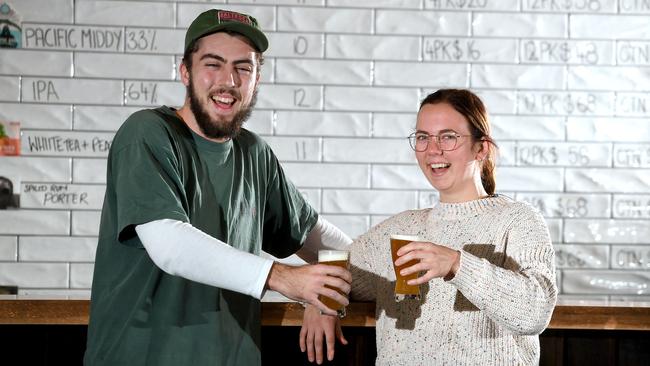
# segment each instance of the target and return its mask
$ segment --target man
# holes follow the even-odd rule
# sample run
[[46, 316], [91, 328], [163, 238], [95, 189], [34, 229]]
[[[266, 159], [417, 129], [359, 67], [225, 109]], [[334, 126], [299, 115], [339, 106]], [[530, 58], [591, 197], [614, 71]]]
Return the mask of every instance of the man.
[[184, 105], [178, 110], [166, 107], [136, 112], [127, 119], [114, 138], [108, 158], [107, 187], [101, 221], [92, 290], [87, 350], [84, 361], [86, 365], [212, 365], [254, 365], [260, 363], [260, 299], [267, 288], [278, 291], [289, 298], [313, 304], [327, 314], [335, 314], [317, 299], [320, 293], [347, 305], [347, 299], [325, 285], [349, 292], [351, 277], [347, 270], [324, 265], [287, 266], [259, 256], [262, 249], [278, 257], [285, 257], [301, 249], [299, 255], [311, 260], [319, 247], [346, 247], [350, 241], [343, 233], [319, 217], [285, 176], [274, 154], [259, 137], [241, 127], [254, 106], [262, 61], [268, 42], [253, 17], [230, 11], [210, 10], [199, 15], [187, 30], [184, 56], [180, 71], [182, 81], [187, 89]]

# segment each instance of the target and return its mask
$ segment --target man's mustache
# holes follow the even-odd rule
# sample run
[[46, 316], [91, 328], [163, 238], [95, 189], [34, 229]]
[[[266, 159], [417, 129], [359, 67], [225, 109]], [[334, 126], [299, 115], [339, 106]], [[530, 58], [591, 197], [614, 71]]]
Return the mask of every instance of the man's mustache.
[[219, 87], [212, 93], [215, 94], [228, 94], [232, 95], [235, 99], [241, 100], [241, 94], [237, 89], [229, 87]]

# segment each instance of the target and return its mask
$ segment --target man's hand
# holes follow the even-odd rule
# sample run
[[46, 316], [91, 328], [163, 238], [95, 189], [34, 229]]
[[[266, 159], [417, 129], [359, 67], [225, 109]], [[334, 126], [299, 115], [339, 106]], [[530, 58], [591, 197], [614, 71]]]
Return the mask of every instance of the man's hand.
[[335, 344], [337, 339], [344, 345], [349, 344], [343, 335], [338, 317], [329, 315], [321, 315], [319, 310], [315, 306], [307, 305], [304, 312], [303, 322], [300, 333], [299, 340], [300, 348], [302, 352], [307, 352], [309, 362], [315, 362], [320, 365], [323, 361], [323, 339], [326, 343], [327, 353], [327, 360], [333, 361], [335, 350]]
[[[275, 262], [271, 270], [267, 282], [268, 288], [278, 292], [291, 299], [302, 302], [306, 302], [315, 306], [325, 314], [336, 315], [336, 311], [325, 306], [318, 298], [320, 294], [331, 298], [341, 304], [348, 305], [348, 299], [333, 288], [338, 288], [342, 293], [347, 294], [350, 292], [351, 274], [348, 270], [340, 267], [323, 264], [296, 266], [287, 265]], [[333, 287], [329, 288], [325, 285]]]

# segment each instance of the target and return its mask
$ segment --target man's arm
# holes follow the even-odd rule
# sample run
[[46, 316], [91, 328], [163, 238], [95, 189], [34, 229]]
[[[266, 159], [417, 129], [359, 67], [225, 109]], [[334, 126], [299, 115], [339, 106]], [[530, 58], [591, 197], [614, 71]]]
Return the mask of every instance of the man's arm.
[[349, 272], [339, 267], [321, 265], [287, 266], [234, 248], [186, 223], [175, 220], [163, 219], [136, 226], [135, 230], [153, 262], [165, 272], [198, 282], [243, 293], [260, 299], [266, 286], [294, 300], [311, 303], [327, 314], [335, 313], [323, 305], [318, 299], [319, 294], [331, 297], [347, 305], [347, 299], [334, 290], [324, 286], [328, 285], [338, 288], [345, 293], [349, 293], [351, 277]]
[[318, 220], [308, 235], [301, 249], [295, 254], [299, 257], [309, 263], [315, 263], [318, 259], [318, 251], [322, 249], [345, 250], [349, 250], [352, 241], [345, 233], [329, 222], [320, 216], [319, 215]]
[[148, 254], [156, 265], [167, 273], [201, 283], [246, 294], [259, 299], [262, 295], [267, 277], [273, 261], [234, 248], [194, 227], [189, 223], [168, 219], [163, 219], [135, 226], [136, 232]]

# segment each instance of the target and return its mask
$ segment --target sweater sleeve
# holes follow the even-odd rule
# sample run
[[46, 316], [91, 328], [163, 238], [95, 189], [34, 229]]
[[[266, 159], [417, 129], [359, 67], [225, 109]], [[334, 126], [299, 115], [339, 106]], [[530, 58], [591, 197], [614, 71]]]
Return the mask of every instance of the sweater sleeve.
[[369, 232], [354, 240], [350, 247], [350, 270], [352, 278], [350, 298], [359, 301], [372, 301], [376, 300], [377, 284], [375, 280], [377, 277], [374, 273], [376, 270], [373, 260], [374, 250], [377, 240], [373, 238], [376, 230], [371, 229]]
[[457, 287], [462, 294], [496, 323], [516, 334], [529, 335], [541, 333], [549, 323], [557, 298], [557, 292], [555, 276], [554, 252], [547, 227], [541, 215], [531, 210], [526, 210], [523, 216], [515, 218], [513, 225], [507, 233], [507, 255], [503, 268], [495, 265], [464, 250], [461, 251], [460, 267], [455, 277], [449, 282]]

